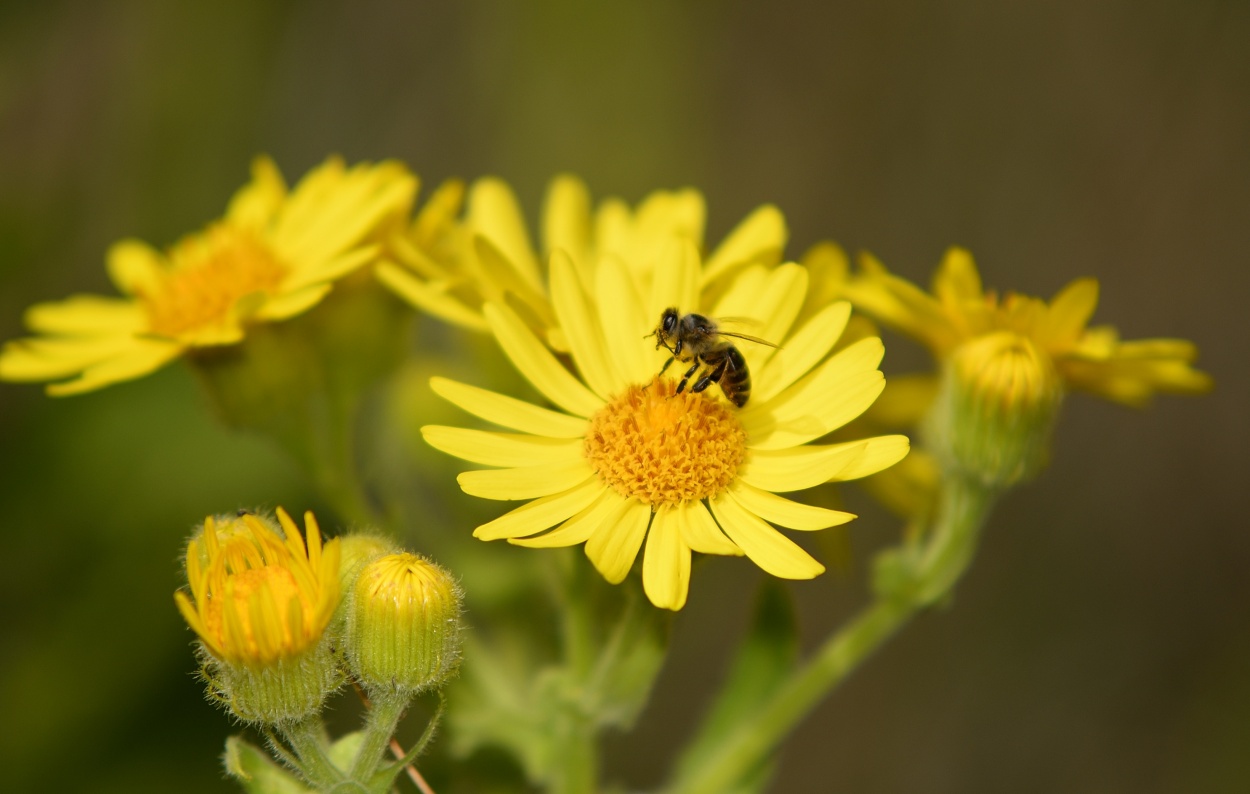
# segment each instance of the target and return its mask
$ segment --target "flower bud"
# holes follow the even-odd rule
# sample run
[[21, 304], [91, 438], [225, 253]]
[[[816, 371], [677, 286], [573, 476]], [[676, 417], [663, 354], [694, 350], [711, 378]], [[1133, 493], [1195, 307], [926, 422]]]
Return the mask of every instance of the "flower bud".
[[413, 693], [441, 685], [455, 673], [460, 658], [461, 628], [461, 591], [452, 576], [442, 568], [414, 554], [400, 553], [385, 556], [368, 563], [356, 577], [348, 610], [346, 648], [352, 673], [370, 689], [390, 689], [406, 693]]
[[279, 508], [277, 520], [248, 513], [206, 519], [202, 529], [188, 544], [185, 563], [190, 595], [180, 590], [174, 598], [185, 620], [198, 636], [204, 663], [203, 674], [210, 684], [211, 694], [244, 721], [268, 724], [292, 722], [315, 712], [341, 679], [326, 630], [339, 600], [339, 547], [337, 539], [324, 545], [313, 514], [306, 512], [307, 546], [289, 516]]
[[940, 389], [925, 424], [926, 439], [945, 469], [954, 469], [986, 486], [998, 488], [1009, 486], [1034, 476], [1047, 462], [1050, 436], [1062, 397], [1062, 384], [1050, 358], [1027, 338], [1007, 330], [977, 337], [956, 348], [945, 365]]

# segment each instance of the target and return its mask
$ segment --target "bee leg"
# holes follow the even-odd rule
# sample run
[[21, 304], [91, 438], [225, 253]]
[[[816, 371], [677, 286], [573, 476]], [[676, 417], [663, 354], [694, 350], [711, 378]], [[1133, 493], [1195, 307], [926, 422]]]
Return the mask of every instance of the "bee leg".
[[692, 392], [698, 393], [703, 391], [709, 387], [713, 382], [720, 382], [725, 372], [728, 362], [728, 358], [725, 358], [713, 369], [696, 383], [692, 388]]
[[670, 358], [665, 362], [657, 376], [658, 377], [662, 375], [672, 363], [676, 360], [675, 356], [670, 356]]
[[677, 388], [675, 393], [681, 393], [684, 389], [690, 379], [703, 364], [703, 363], [697, 356], [693, 364], [685, 373]]

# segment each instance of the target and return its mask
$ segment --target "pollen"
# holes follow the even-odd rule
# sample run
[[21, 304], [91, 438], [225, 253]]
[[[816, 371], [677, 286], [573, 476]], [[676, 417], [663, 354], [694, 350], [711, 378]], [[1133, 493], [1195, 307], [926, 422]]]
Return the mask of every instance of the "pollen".
[[659, 379], [646, 386], [632, 386], [593, 416], [585, 442], [585, 456], [601, 478], [623, 496], [635, 498], [654, 507], [716, 497], [732, 483], [745, 456], [746, 433], [731, 408], [703, 394], [675, 393], [675, 381]]
[[288, 268], [282, 264], [270, 249], [250, 232], [224, 225], [216, 225], [206, 232], [183, 240], [170, 251], [171, 270], [166, 273], [161, 283], [140, 296], [147, 312], [151, 333], [174, 338], [185, 333], [217, 325], [227, 320], [240, 300], [252, 294], [274, 294], [288, 273]]

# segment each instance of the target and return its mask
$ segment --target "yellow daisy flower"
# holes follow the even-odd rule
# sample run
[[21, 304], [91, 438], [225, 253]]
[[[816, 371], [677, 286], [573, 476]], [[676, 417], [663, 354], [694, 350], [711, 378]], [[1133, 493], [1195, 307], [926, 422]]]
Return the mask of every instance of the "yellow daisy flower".
[[1122, 340], [1111, 326], [1086, 327], [1098, 300], [1098, 282], [1093, 278], [1076, 279], [1049, 301], [1008, 292], [1001, 298], [993, 291], [984, 291], [972, 256], [962, 248], [950, 248], [934, 277], [932, 295], [887, 271], [884, 266], [868, 255], [861, 260], [861, 272], [845, 286], [844, 292], [857, 308], [883, 324], [915, 338], [928, 347], [939, 360], [946, 360], [971, 341], [1006, 332], [1018, 343], [1047, 357], [1066, 387], [1087, 391], [1130, 406], [1144, 404], [1157, 392], [1196, 394], [1211, 389], [1211, 377], [1190, 367], [1198, 352], [1190, 341], [1175, 339]]
[[[542, 252], [536, 252], [515, 195], [508, 185], [495, 177], [476, 180], [465, 199], [463, 185], [451, 181], [435, 192], [410, 229], [390, 242], [394, 261], [378, 267], [378, 277], [406, 301], [437, 317], [479, 331], [489, 330], [482, 308], [486, 303], [511, 304], [534, 331], [565, 353], [569, 348], [548, 297], [544, 264], [557, 249], [569, 256], [585, 285], [600, 261], [609, 257], [621, 261], [639, 283], [649, 280], [672, 240], [684, 240], [703, 247], [705, 208], [703, 196], [692, 189], [653, 192], [634, 209], [618, 199], [606, 199], [593, 211], [588, 189], [578, 178], [566, 175], [555, 178], [548, 191], [541, 223]], [[699, 275], [703, 290], [709, 293], [733, 271], [752, 263], [779, 264], [787, 235], [784, 219], [776, 207], [764, 205], [745, 218], [709, 256]], [[455, 222], [465, 202], [463, 222]]]
[[339, 279], [378, 257], [379, 248], [368, 241], [386, 224], [400, 220], [409, 213], [416, 180], [400, 163], [362, 164], [349, 169], [336, 157], [309, 172], [290, 192], [272, 161], [263, 157], [254, 161], [251, 182], [234, 195], [224, 217], [161, 253], [138, 240], [124, 240], [112, 246], [106, 258], [109, 275], [125, 298], [79, 295], [60, 302], [35, 305], [26, 314], [26, 325], [41, 336], [9, 342], [0, 353], [0, 379], [19, 381], [57, 381], [46, 388], [51, 395], [77, 394], [145, 375], [190, 351], [242, 342], [249, 324], [286, 320], [315, 306]]
[[754, 382], [750, 402], [739, 411], [714, 386], [701, 393], [675, 393], [678, 374], [656, 379], [668, 356], [647, 338], [666, 307], [697, 309], [706, 275], [693, 241], [663, 246], [645, 293], [632, 269], [618, 257], [603, 257], [588, 275], [560, 248], [551, 257], [551, 303], [578, 374], [570, 373], [510, 307], [487, 302], [482, 317], [514, 365], [559, 411], [437, 377], [430, 382], [435, 392], [472, 414], [518, 434], [437, 426], [422, 429], [430, 445], [465, 460], [503, 469], [462, 472], [458, 479], [466, 493], [490, 499], [531, 501], [474, 530], [477, 537], [537, 548], [585, 544], [585, 552], [608, 582], [621, 583], [646, 543], [641, 573], [646, 594], [656, 606], [678, 611], [687, 599], [692, 552], [746, 556], [771, 575], [801, 580], [819, 575], [824, 567], [769, 523], [799, 530], [820, 530], [852, 520], [853, 514], [797, 503], [776, 494], [862, 477], [894, 464], [909, 450], [905, 436], [887, 436], [827, 445], [809, 444], [861, 414], [885, 385], [878, 366], [884, 352], [879, 338], [866, 339], [829, 355], [850, 316], [849, 303], [832, 304], [795, 327], [807, 290], [807, 271], [797, 264], [741, 267], [712, 308], [712, 314], [744, 318], [753, 333], [782, 345], [778, 349], [740, 342]]

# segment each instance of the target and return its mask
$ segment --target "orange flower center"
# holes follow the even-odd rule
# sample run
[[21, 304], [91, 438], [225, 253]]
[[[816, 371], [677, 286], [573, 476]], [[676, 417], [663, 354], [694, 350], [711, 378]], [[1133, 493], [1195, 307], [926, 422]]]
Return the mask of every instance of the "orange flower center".
[[182, 241], [170, 251], [171, 267], [158, 287], [140, 296], [147, 311], [150, 331], [161, 336], [176, 337], [187, 332], [222, 324], [240, 300], [252, 295], [273, 295], [289, 271], [275, 256], [271, 249], [250, 232], [224, 225], [218, 225]]
[[311, 626], [316, 607], [300, 588], [292, 571], [282, 565], [266, 565], [259, 568], [251, 568], [227, 575], [224, 592], [212, 593], [204, 607], [203, 617], [206, 630], [213, 638], [217, 647], [224, 649], [235, 661], [270, 662], [274, 659], [296, 654], [308, 647], [317, 637]]
[[675, 394], [675, 381], [658, 379], [645, 387], [633, 386], [594, 415], [585, 442], [585, 455], [598, 474], [623, 496], [636, 498], [649, 505], [673, 504], [716, 497], [731, 484], [746, 453], [746, 433], [730, 408], [704, 395], [687, 392]]

